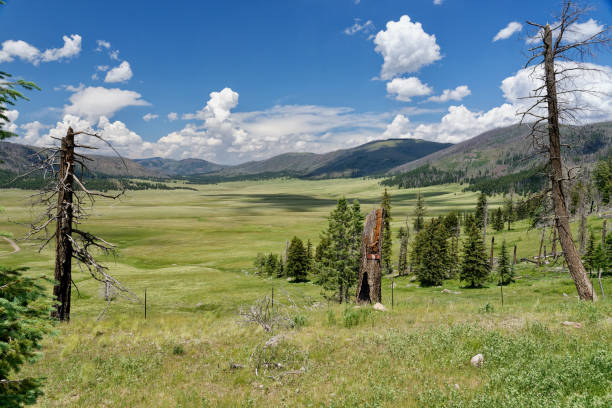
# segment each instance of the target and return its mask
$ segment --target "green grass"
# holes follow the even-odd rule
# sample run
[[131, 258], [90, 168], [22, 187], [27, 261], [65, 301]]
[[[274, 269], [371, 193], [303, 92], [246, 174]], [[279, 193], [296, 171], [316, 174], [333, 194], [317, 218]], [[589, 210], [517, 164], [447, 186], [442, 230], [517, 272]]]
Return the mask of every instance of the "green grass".
[[[405, 406], [504, 407], [610, 406], [612, 402], [611, 302], [607, 298], [594, 304], [578, 302], [570, 275], [556, 264], [537, 269], [519, 264], [516, 283], [504, 288], [504, 307], [500, 305], [499, 290], [492, 282], [482, 289], [466, 289], [456, 280], [443, 285], [459, 294], [441, 294], [442, 288], [421, 288], [408, 277], [395, 280], [394, 306], [391, 310], [391, 278], [383, 280], [383, 299], [388, 312], [329, 304], [320, 298], [320, 288], [310, 283], [291, 284], [284, 280], [264, 279], [253, 275], [252, 261], [257, 252], [281, 252], [293, 234], [316, 242], [338, 197], [359, 198], [365, 213], [377, 203], [382, 191], [376, 180], [351, 179], [314, 181], [276, 180], [198, 186], [198, 191], [143, 191], [130, 193], [119, 202], [100, 201], [88, 223], [89, 229], [119, 246], [118, 257], [106, 259], [112, 274], [141, 297], [147, 288], [148, 318], [144, 320], [143, 305], [118, 298], [97, 321], [106, 304], [100, 297], [100, 286], [75, 266], [74, 276], [81, 298], [73, 291], [73, 321], [58, 326], [59, 334], [46, 340], [42, 360], [24, 369], [24, 374], [46, 376], [45, 396], [39, 401], [41, 407], [147, 407], [258, 406], [368, 407]], [[294, 327], [267, 333], [257, 326], [239, 324], [238, 309], [270, 294], [273, 287], [277, 308], [288, 316]], [[460, 185], [423, 188], [429, 215], [474, 209], [477, 193], [462, 193]], [[34, 244], [19, 242], [22, 252], [5, 257], [12, 247], [0, 239], [0, 263], [29, 266], [31, 275], [52, 275], [52, 253], [47, 250], [37, 253]], [[0, 229], [20, 238], [31, 213], [23, 200], [24, 191], [2, 190], [0, 201], [5, 210], [0, 219]], [[251, 355], [274, 335], [281, 333], [285, 339], [267, 357], [287, 362], [285, 368], [305, 372], [280, 377], [273, 367], [256, 377]], [[496, 245], [517, 243], [520, 257], [536, 255], [541, 233], [527, 230], [526, 223], [516, 223], [512, 231], [495, 234]], [[417, 191], [392, 189], [394, 236], [414, 207]], [[473, 368], [468, 360], [477, 352], [486, 356], [483, 368]], [[581, 330], [560, 325], [566, 319], [584, 324]], [[591, 218], [590, 225], [599, 237], [602, 221]], [[604, 289], [612, 296], [612, 280], [605, 278]], [[491, 207], [500, 205], [503, 197], [493, 197]]]

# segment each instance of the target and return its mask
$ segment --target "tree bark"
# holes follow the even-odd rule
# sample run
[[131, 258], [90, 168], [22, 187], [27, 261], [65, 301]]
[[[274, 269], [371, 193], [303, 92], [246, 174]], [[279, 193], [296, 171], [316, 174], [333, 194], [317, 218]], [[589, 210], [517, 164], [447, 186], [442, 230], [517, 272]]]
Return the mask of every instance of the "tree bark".
[[53, 294], [57, 302], [51, 316], [63, 321], [70, 321], [71, 293], [71, 273], [73, 248], [70, 239], [72, 232], [73, 212], [74, 136], [73, 128], [69, 128], [66, 135], [61, 142], [59, 173], [60, 181], [59, 185], [56, 228], [56, 259], [54, 276], [56, 283], [53, 289]]
[[382, 271], [381, 257], [383, 236], [382, 231], [382, 221], [384, 217], [384, 210], [380, 208], [371, 211], [366, 218], [362, 238], [362, 243], [360, 255], [360, 264], [359, 277], [356, 292], [356, 302], [360, 303], [364, 302], [375, 303], [382, 301], [381, 287]]
[[563, 169], [561, 159], [561, 151], [558, 102], [557, 97], [552, 29], [547, 24], [544, 31], [544, 38], [545, 58], [544, 62], [545, 74], [545, 82], [547, 94], [548, 114], [549, 154], [551, 169], [552, 197], [555, 215], [555, 223], [559, 236], [560, 241], [570, 273], [573, 279], [580, 299], [593, 301], [596, 296], [573, 240], [570, 228], [569, 217], [563, 183]]
[[551, 253], [554, 258], [556, 258], [557, 254], [556, 246], [557, 244], [557, 230], [555, 226], [553, 224], [553, 233]]
[[512, 265], [516, 265], [517, 259], [517, 246], [515, 243], [514, 247], [513, 256], [513, 261]]

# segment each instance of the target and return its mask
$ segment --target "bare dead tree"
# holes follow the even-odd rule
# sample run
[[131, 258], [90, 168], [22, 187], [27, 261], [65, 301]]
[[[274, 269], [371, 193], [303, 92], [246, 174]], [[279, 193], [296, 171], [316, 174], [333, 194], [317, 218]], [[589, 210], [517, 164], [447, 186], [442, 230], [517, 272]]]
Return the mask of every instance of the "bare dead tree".
[[[93, 278], [103, 284], [107, 288], [112, 287], [125, 296], [137, 300], [136, 296], [108, 273], [108, 268], [98, 262], [94, 256], [94, 252], [111, 253], [115, 252], [115, 246], [101, 238], [83, 230], [81, 226], [86, 219], [97, 198], [102, 197], [112, 199], [116, 199], [123, 194], [123, 190], [114, 195], [91, 191], [86, 187], [83, 175], [88, 170], [86, 162], [93, 159], [76, 152], [74, 148], [93, 149], [97, 148], [76, 143], [75, 136], [82, 135], [105, 142], [98, 134], [82, 131], [76, 132], [69, 128], [59, 147], [44, 149], [37, 153], [38, 159], [36, 167], [21, 177], [36, 172], [42, 172], [44, 179], [49, 181], [33, 197], [35, 206], [42, 206], [42, 213], [31, 225], [26, 238], [41, 241], [38, 251], [42, 251], [55, 237], [56, 244], [55, 253], [55, 282], [53, 294], [57, 301], [52, 316], [62, 321], [70, 321], [71, 288], [74, 283], [72, 279], [72, 259], [76, 260], [80, 266], [84, 266]], [[51, 232], [55, 223], [55, 232]], [[80, 176], [76, 170], [81, 169]]]
[[575, 284], [580, 300], [594, 300], [596, 296], [572, 237], [569, 221], [570, 216], [567, 203], [569, 194], [566, 190], [566, 182], [574, 177], [576, 169], [565, 169], [562, 162], [561, 151], [560, 122], [577, 122], [578, 114], [589, 109], [585, 106], [572, 106], [572, 96], [581, 93], [597, 93], [593, 90], [577, 88], [574, 81], [577, 76], [596, 69], [580, 63], [587, 57], [592, 57], [598, 47], [610, 46], [609, 27], [587, 38], [580, 38], [574, 41], [579, 36], [571, 35], [576, 23], [590, 10], [578, 7], [572, 0], [564, 0], [560, 17], [553, 27], [526, 21], [530, 26], [538, 30], [539, 44], [529, 50], [530, 55], [525, 67], [532, 67], [532, 74], [539, 82], [529, 95], [524, 98], [529, 101], [528, 106], [521, 114], [521, 123], [531, 122], [530, 126], [532, 142], [537, 151], [548, 153], [550, 168], [551, 189], [554, 212], [554, 222], [568, 267]]

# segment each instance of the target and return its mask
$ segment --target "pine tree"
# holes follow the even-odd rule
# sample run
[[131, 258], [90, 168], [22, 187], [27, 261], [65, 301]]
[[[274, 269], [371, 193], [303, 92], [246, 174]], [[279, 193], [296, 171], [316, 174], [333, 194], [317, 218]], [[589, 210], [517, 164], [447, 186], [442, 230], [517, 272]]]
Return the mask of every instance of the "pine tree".
[[441, 285], [448, 274], [448, 233], [439, 219], [433, 219], [426, 223], [424, 228], [417, 236], [415, 243], [415, 250], [417, 258], [415, 265], [415, 271], [417, 278], [422, 286], [434, 286]]
[[503, 212], [501, 207], [499, 207], [494, 211], [493, 222], [493, 228], [498, 232], [503, 230], [504, 228], [504, 219]]
[[382, 244], [381, 257], [383, 272], [389, 274], [393, 272], [393, 267], [391, 258], [392, 250], [392, 236], [390, 223], [392, 218], [391, 215], [391, 198], [386, 188], [385, 189], [381, 201], [381, 206], [383, 209], [384, 218], [383, 219], [383, 240]]
[[475, 215], [475, 219], [477, 227], [481, 230], [484, 228], [485, 220], [487, 216], [487, 196], [485, 193], [481, 193], [478, 198]]
[[608, 234], [606, 237], [605, 244], [603, 249], [602, 262], [602, 267], [603, 271], [602, 275], [609, 275], [612, 270], [612, 234]]
[[254, 267], [256, 268], [256, 272], [257, 274], [262, 275], [264, 271], [264, 267], [266, 262], [266, 257], [263, 253], [258, 253], [254, 261]]
[[34, 404], [36, 400], [43, 393], [40, 389], [42, 384], [40, 379], [28, 377], [19, 379], [15, 377], [24, 363], [35, 361], [39, 356], [38, 350], [40, 349], [43, 336], [53, 331], [49, 316], [52, 310], [50, 301], [46, 298], [44, 287], [38, 283], [38, 279], [26, 277], [21, 273], [27, 268], [15, 269], [0, 267], [0, 400], [0, 406], [4, 408], [19, 408], [26, 404]]
[[306, 247], [308, 262], [308, 273], [312, 272], [314, 261], [313, 247], [312, 243], [310, 239], [308, 239], [307, 242], [307, 247]]
[[592, 275], [593, 271], [595, 270], [597, 261], [596, 256], [595, 235], [591, 229], [586, 249], [583, 259], [584, 265], [587, 271]]
[[414, 223], [413, 225], [415, 233], [419, 233], [423, 229], [424, 225], [424, 219], [426, 211], [424, 200], [422, 194], [419, 192], [417, 196], [417, 201], [415, 209], [413, 214], [414, 218]]
[[443, 223], [448, 235], [449, 240], [450, 240], [448, 256], [448, 278], [454, 278], [457, 274], [459, 270], [459, 240], [460, 228], [459, 221], [460, 219], [456, 212], [450, 212], [444, 219]]
[[460, 275], [460, 279], [468, 283], [470, 287], [481, 287], [490, 273], [490, 266], [488, 256], [482, 238], [481, 231], [477, 228], [476, 221], [468, 223], [467, 236], [464, 242], [463, 251], [463, 256]]
[[515, 215], [512, 196], [508, 196], [510, 197], [507, 197], [504, 203], [504, 207], [503, 211], [504, 219], [508, 226], [508, 231], [512, 230], [511, 229], [511, 224], [515, 219], [516, 215]]
[[266, 257], [265, 262], [263, 270], [264, 268], [264, 274], [268, 276], [273, 276], [278, 274], [279, 261], [278, 256], [271, 253]]
[[500, 276], [500, 285], [507, 285], [514, 282], [514, 273], [510, 263], [509, 257], [506, 245], [506, 241], [504, 239], [501, 246], [500, 255], [498, 259], [498, 272]]
[[398, 235], [400, 242], [399, 256], [398, 263], [398, 271], [399, 275], [406, 275], [408, 267], [407, 256], [409, 235], [408, 226], [404, 227], [400, 227]]
[[315, 256], [316, 283], [323, 287], [325, 296], [331, 297], [342, 303], [349, 300], [349, 293], [352, 286], [356, 283], [359, 269], [359, 256], [361, 245], [361, 236], [363, 228], [363, 216], [360, 211], [360, 205], [356, 200], [350, 208], [345, 198], [341, 198], [338, 202], [337, 207], [330, 213], [328, 229], [323, 232], [321, 241], [317, 249]]
[[296, 282], [306, 281], [308, 270], [308, 259], [306, 251], [302, 241], [297, 237], [294, 236], [290, 244], [288, 252], [286, 270], [288, 276], [294, 278], [292, 279]]

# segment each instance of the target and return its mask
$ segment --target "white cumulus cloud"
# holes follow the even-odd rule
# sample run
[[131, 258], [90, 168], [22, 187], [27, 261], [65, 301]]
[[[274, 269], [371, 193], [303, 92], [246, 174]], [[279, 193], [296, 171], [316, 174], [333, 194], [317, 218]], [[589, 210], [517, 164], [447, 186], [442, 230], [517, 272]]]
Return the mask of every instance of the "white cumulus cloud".
[[64, 106], [64, 113], [74, 115], [85, 118], [89, 120], [96, 120], [101, 116], [111, 117], [118, 111], [126, 107], [133, 106], [146, 106], [151, 105], [146, 101], [141, 99], [141, 95], [137, 92], [115, 88], [93, 87], [79, 88], [70, 96], [69, 100], [72, 104]]
[[422, 67], [433, 63], [441, 59], [440, 48], [436, 41], [435, 35], [426, 33], [423, 28], [420, 22], [412, 22], [409, 16], [404, 15], [397, 21], [389, 21], [386, 26], [386, 30], [381, 31], [377, 33], [374, 42], [376, 44], [375, 51], [381, 54], [384, 60], [381, 72], [381, 78], [387, 80], [405, 73], [417, 72]]
[[418, 96], [424, 96], [432, 93], [433, 89], [426, 84], [424, 84], [416, 77], [410, 77], [406, 78], [394, 78], [392, 81], [388, 82], [386, 87], [388, 95], [393, 95], [396, 100], [407, 102], [410, 102], [413, 97]]
[[174, 121], [178, 119], [178, 113], [174, 112], [170, 112], [167, 116], [169, 121]]
[[493, 43], [494, 42], [501, 40], [506, 39], [512, 36], [514, 33], [519, 32], [522, 30], [522, 24], [512, 21], [514, 22], [511, 22], [504, 28], [497, 33], [493, 39]]
[[17, 58], [30, 63], [37, 65], [41, 62], [48, 62], [71, 58], [79, 54], [81, 50], [81, 45], [82, 39], [80, 35], [75, 34], [68, 36], [63, 36], [64, 44], [61, 48], [56, 48], [48, 49], [42, 52], [37, 48], [26, 42], [21, 40], [8, 40], [3, 42], [0, 51], [0, 62], [10, 62]]
[[441, 95], [437, 96], [433, 96], [427, 99], [428, 101], [435, 102], [446, 102], [452, 100], [459, 101], [472, 93], [467, 85], [462, 85], [452, 89], [447, 89], [443, 91]]
[[125, 82], [132, 78], [133, 74], [129, 62], [123, 61], [120, 65], [109, 70], [106, 75], [104, 82], [109, 83]]

